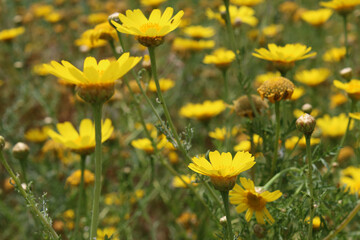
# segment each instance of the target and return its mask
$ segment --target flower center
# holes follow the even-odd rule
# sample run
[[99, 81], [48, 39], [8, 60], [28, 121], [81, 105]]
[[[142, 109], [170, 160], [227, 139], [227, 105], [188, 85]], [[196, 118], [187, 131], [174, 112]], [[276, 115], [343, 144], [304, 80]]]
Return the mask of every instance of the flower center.
[[149, 22], [145, 24], [144, 23], [141, 27], [140, 25], [140, 30], [142, 33], [146, 33], [149, 29], [156, 29], [158, 32], [160, 29], [160, 25], [157, 23], [153, 23]]
[[262, 210], [264, 207], [266, 203], [262, 197], [254, 194], [250, 192], [248, 192], [247, 195], [247, 201], [250, 208], [257, 210]]

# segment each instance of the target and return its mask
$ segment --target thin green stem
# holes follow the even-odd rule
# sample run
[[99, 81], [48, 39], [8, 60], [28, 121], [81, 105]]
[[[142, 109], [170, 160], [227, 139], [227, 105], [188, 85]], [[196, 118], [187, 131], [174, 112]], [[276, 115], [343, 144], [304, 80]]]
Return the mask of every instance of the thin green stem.
[[344, 14], [343, 16], [344, 32], [344, 37], [346, 52], [346, 59], [349, 60], [349, 51], [348, 38], [347, 23], [347, 14]]
[[29, 196], [27, 192], [24, 190], [18, 177], [16, 176], [6, 160], [3, 155], [3, 151], [0, 151], [0, 161], [3, 165], [9, 174], [10, 176], [14, 181], [18, 190], [23, 197], [27, 203], [35, 218], [39, 220], [50, 235], [51, 239], [57, 240], [60, 239], [58, 235], [53, 228], [52, 229], [51, 223], [37, 207], [37, 203], [35, 202], [33, 197]]
[[117, 53], [116, 48], [114, 42], [114, 40], [113, 39], [109, 39], [108, 41], [112, 50], [113, 54], [116, 58], [119, 58], [119, 54]]
[[232, 230], [231, 217], [229, 209], [229, 191], [221, 191], [221, 195], [222, 197], [225, 210], [226, 215], [227, 229], [228, 236], [228, 240], [233, 240], [233, 234]]
[[312, 162], [311, 143], [311, 134], [307, 134], [305, 135], [306, 141], [306, 149], [308, 165], [308, 186], [310, 194], [310, 219], [308, 231], [308, 239], [311, 240], [312, 238], [313, 221], [314, 213], [314, 194], [313, 190], [312, 173]]
[[[80, 166], [81, 172], [80, 183], [78, 193], [78, 197], [76, 209], [76, 216], [75, 223], [74, 238], [72, 239], [76, 240], [79, 239], [79, 226], [80, 221], [81, 217], [81, 210], [83, 205], [84, 187], [84, 175], [86, 159], [86, 155], [81, 155], [81, 159]], [[81, 240], [83, 238], [81, 237], [80, 237]]]
[[301, 170], [297, 168], [293, 167], [289, 168], [283, 170], [272, 177], [262, 188], [266, 190], [267, 189], [283, 174], [290, 171], [296, 171], [300, 172]]
[[222, 71], [221, 69], [224, 81], [224, 95], [223, 99], [224, 101], [229, 103], [229, 95], [228, 80], [227, 69], [223, 69]]
[[25, 183], [28, 184], [27, 175], [27, 159], [21, 159], [21, 160], [19, 159], [22, 172], [24, 180]]
[[271, 171], [271, 175], [272, 177], [275, 172], [277, 162], [278, 152], [279, 139], [280, 131], [280, 101], [276, 101], [275, 104], [275, 110], [276, 124], [275, 137], [274, 148], [274, 152], [272, 162]]
[[95, 151], [95, 184], [93, 196], [93, 202], [91, 222], [90, 233], [90, 240], [94, 240], [96, 238], [96, 234], [98, 225], [99, 211], [99, 203], [101, 191], [101, 183], [102, 167], [101, 144], [102, 146], [101, 139], [102, 134], [101, 132], [102, 104], [103, 103], [93, 104], [93, 110], [95, 126], [95, 138], [96, 142]]

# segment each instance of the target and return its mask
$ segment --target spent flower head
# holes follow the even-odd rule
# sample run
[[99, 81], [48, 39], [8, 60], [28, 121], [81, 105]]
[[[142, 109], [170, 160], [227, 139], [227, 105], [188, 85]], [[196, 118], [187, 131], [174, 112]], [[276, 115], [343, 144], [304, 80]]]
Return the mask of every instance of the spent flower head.
[[295, 86], [294, 85], [291, 81], [286, 78], [282, 77], [278, 77], [267, 80], [263, 83], [257, 90], [260, 95], [262, 99], [266, 98], [272, 103], [274, 103], [283, 99], [286, 100], [286, 99], [290, 99], [294, 91]]

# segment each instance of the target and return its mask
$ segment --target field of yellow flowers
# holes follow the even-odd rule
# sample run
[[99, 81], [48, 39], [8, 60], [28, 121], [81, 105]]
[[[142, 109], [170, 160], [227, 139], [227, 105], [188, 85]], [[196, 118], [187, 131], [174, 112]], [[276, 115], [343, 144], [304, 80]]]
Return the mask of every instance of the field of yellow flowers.
[[7, 240], [96, 240], [171, 240], [210, 240], [214, 239], [235, 240], [272, 239], [276, 240], [331, 239], [360, 239], [360, 150], [360, 79], [360, 0], [109, 0], [105, 1], [95, 0], [5, 0], [0, 3], [0, 220], [0, 240]]

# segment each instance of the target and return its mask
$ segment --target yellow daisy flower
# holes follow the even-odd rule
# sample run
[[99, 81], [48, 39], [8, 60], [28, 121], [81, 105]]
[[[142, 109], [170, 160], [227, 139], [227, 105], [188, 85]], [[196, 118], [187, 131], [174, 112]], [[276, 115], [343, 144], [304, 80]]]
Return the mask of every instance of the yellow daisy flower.
[[105, 238], [107, 235], [108, 237], [112, 236], [111, 240], [119, 240], [120, 238], [118, 236], [117, 231], [115, 227], [107, 227], [103, 229], [97, 229], [97, 235], [96, 239], [99, 240], [103, 240], [108, 239], [110, 238]]
[[[243, 140], [238, 143], [238, 144], [234, 146], [234, 151], [251, 151], [251, 141], [249, 140]], [[260, 145], [263, 143], [263, 139], [257, 134], [254, 134], [253, 137], [253, 142], [255, 146]], [[247, 139], [251, 138], [248, 135]]]
[[[313, 219], [313, 229], [319, 229], [321, 225], [321, 220], [319, 216], [315, 216]], [[305, 221], [308, 225], [310, 222], [310, 218], [309, 216], [305, 218]]]
[[108, 43], [108, 41], [103, 39], [99, 39], [89, 38], [92, 36], [92, 32], [93, 31], [89, 30], [83, 33], [80, 38], [75, 40], [74, 43], [75, 45], [79, 47], [82, 52], [86, 52], [90, 50], [90, 49], [102, 47], [107, 45]]
[[[158, 80], [160, 81], [159, 82], [160, 88], [162, 92], [166, 92], [167, 91], [175, 86], [175, 81], [171, 79], [167, 78], [162, 78]], [[148, 89], [152, 92], [157, 92], [156, 85], [154, 80], [152, 80], [149, 82]]]
[[[197, 183], [196, 182], [196, 175], [194, 174], [192, 175], [181, 175], [181, 177], [185, 182], [194, 186], [196, 186], [199, 184]], [[175, 176], [173, 179], [172, 184], [173, 187], [178, 188], [187, 188], [187, 187], [180, 178], [180, 177]]]
[[[154, 148], [150, 139], [146, 138], [140, 138], [142, 139], [138, 139], [131, 141], [131, 144], [134, 148], [139, 149], [144, 151], [148, 154], [152, 154], [154, 152]], [[163, 148], [169, 143], [168, 141], [164, 135], [161, 135], [159, 139], [159, 141], [156, 146], [158, 150], [159, 149]], [[153, 133], [153, 138], [156, 138]]]
[[10, 41], [16, 37], [24, 33], [25, 32], [25, 28], [23, 27], [19, 27], [17, 28], [6, 29], [1, 31], [0, 32], [0, 41]]
[[184, 29], [183, 30], [184, 34], [192, 38], [196, 39], [209, 38], [214, 36], [215, 35], [215, 31], [214, 28], [210, 27], [205, 27], [198, 25], [194, 26], [189, 26]]
[[221, 69], [226, 69], [235, 59], [235, 54], [233, 51], [225, 49], [226, 48], [221, 48], [214, 50], [211, 55], [206, 55], [203, 60], [203, 63], [208, 64], [213, 64], [217, 67]]
[[[321, 129], [322, 133], [323, 136], [328, 137], [332, 137], [334, 138], [342, 136], [345, 134], [347, 126], [348, 119], [347, 115], [343, 113], [338, 116], [330, 117], [328, 114], [324, 115], [324, 117], [317, 119], [317, 126]], [[349, 129], [351, 130], [353, 127], [353, 121], [352, 121]]]
[[[71, 185], [69, 186], [75, 187], [80, 185], [81, 177], [81, 170], [77, 170], [71, 174], [66, 180], [66, 185]], [[91, 171], [85, 169], [84, 172], [84, 185], [85, 187], [94, 183], [95, 180], [94, 175]]]
[[265, 1], [263, 0], [230, 0], [231, 3], [239, 6], [243, 6], [252, 7], [257, 5]]
[[209, 153], [209, 161], [203, 157], [196, 157], [192, 158], [192, 163], [187, 166], [193, 171], [206, 176], [209, 176], [215, 188], [220, 191], [229, 191], [234, 187], [236, 178], [240, 173], [245, 171], [251, 168], [255, 164], [254, 157], [248, 152], [237, 152], [233, 159], [230, 152], [220, 154], [217, 150]]
[[213, 117], [218, 115], [223, 112], [226, 108], [226, 106], [225, 102], [221, 100], [213, 101], [207, 101], [197, 104], [189, 103], [181, 108], [180, 111], [180, 115], [187, 118], [194, 118], [198, 120], [204, 121], [208, 120]]
[[360, 0], [333, 0], [325, 2], [320, 2], [320, 5], [324, 7], [330, 8], [338, 12], [339, 14], [344, 15], [345, 15], [353, 11], [357, 5], [360, 5]]
[[349, 97], [354, 100], [359, 100], [360, 98], [360, 80], [354, 79], [351, 80], [351, 81], [347, 83], [343, 83], [337, 80], [334, 80], [333, 85], [339, 89], [346, 91]]
[[351, 166], [341, 171], [340, 184], [341, 186], [345, 186], [346, 190], [350, 192], [350, 194], [360, 194], [360, 168], [354, 167], [355, 166]]
[[228, 135], [225, 127], [221, 128], [216, 128], [214, 129], [216, 130], [209, 132], [208, 136], [212, 138], [220, 141], [224, 141], [227, 134], [228, 136], [229, 134], [228, 132]]
[[309, 70], [304, 70], [296, 72], [295, 76], [294, 77], [295, 80], [309, 86], [313, 87], [318, 85], [322, 83], [327, 80], [327, 79], [331, 74], [330, 70], [326, 68], [316, 68]]
[[348, 99], [345, 95], [341, 93], [336, 93], [338, 94], [331, 95], [330, 100], [330, 108], [333, 109], [336, 107], [341, 105], [347, 102], [348, 100]]
[[181, 53], [185, 51], [200, 51], [206, 49], [212, 49], [215, 45], [215, 41], [211, 40], [198, 40], [179, 38], [175, 38], [172, 44], [172, 48], [173, 50], [178, 52]]
[[230, 200], [229, 198], [231, 204], [237, 205], [236, 210], [239, 214], [247, 210], [245, 217], [246, 221], [249, 222], [254, 212], [256, 219], [259, 224], [265, 224], [265, 220], [271, 224], [273, 224], [275, 221], [266, 208], [266, 204], [276, 200], [282, 196], [282, 193], [278, 190], [271, 192], [267, 191], [263, 191], [256, 189], [252, 180], [244, 178], [240, 178], [240, 182], [244, 188], [244, 190], [240, 185], [236, 184], [233, 190], [230, 191]]
[[47, 133], [50, 128], [51, 127], [45, 126], [41, 128], [33, 128], [26, 131], [24, 136], [26, 140], [31, 141], [29, 142], [34, 142], [39, 143], [43, 142], [48, 139], [48, 135]]
[[154, 47], [160, 45], [163, 41], [165, 35], [176, 29], [179, 25], [184, 12], [180, 10], [173, 18], [173, 8], [169, 7], [168, 6], [162, 15], [160, 9], [154, 9], [151, 13], [149, 19], [146, 18], [140, 9], [133, 10], [127, 10], [125, 15], [119, 13], [119, 18], [122, 24], [112, 21], [112, 24], [116, 27], [119, 32], [136, 36], [137, 40], [143, 45], [147, 47]]
[[263, 83], [268, 80], [273, 78], [280, 77], [281, 77], [281, 73], [279, 72], [266, 72], [268, 73], [261, 74], [256, 76], [255, 81], [255, 86], [258, 87]]
[[156, 8], [157, 7], [161, 4], [167, 1], [168, 0], [142, 0], [140, 1], [141, 5], [148, 7]]
[[[239, 7], [239, 8], [233, 5], [230, 5], [229, 8], [231, 24], [234, 26], [239, 26], [243, 23], [244, 23], [251, 26], [256, 26], [258, 23], [258, 19], [253, 15], [255, 15], [255, 11], [251, 8], [245, 6]], [[214, 13], [211, 9], [207, 9], [206, 13], [209, 19], [215, 19], [219, 21], [220, 23], [225, 24], [225, 22], [222, 16], [221, 17], [221, 13], [226, 11], [226, 9], [224, 5], [220, 6], [220, 7], [218, 12]]]
[[346, 54], [346, 49], [345, 47], [342, 47], [338, 48], [332, 48], [325, 52], [322, 58], [326, 62], [338, 62], [345, 58]]
[[301, 18], [306, 22], [313, 26], [318, 27], [322, 26], [331, 16], [333, 12], [331, 9], [320, 9], [316, 10], [309, 10], [305, 11], [301, 14]]
[[[70, 149], [74, 152], [79, 154], [83, 154], [87, 155], [93, 152], [95, 147], [95, 127], [90, 119], [83, 119], [80, 123], [79, 132], [77, 132], [73, 125], [69, 122], [59, 123], [56, 125], [59, 133], [58, 133], [53, 130], [48, 130], [48, 134], [53, 140], [62, 144], [66, 147]], [[102, 142], [104, 142], [111, 137], [114, 129], [112, 123], [110, 119], [106, 119], [102, 124]]]
[[110, 16], [106, 13], [92, 13], [87, 16], [87, 22], [92, 25], [98, 24], [104, 22], [108, 20], [108, 16]]
[[[299, 137], [296, 136], [292, 136], [292, 137], [286, 140], [285, 143], [285, 147], [286, 149], [291, 150], [295, 147], [296, 143], [298, 143], [297, 147], [298, 145], [301, 148], [305, 149], [306, 147], [306, 140], [304, 136], [299, 141]], [[319, 144], [321, 140], [318, 138], [311, 138], [311, 146]]]
[[295, 87], [292, 95], [291, 96], [290, 100], [292, 101], [296, 101], [297, 100], [305, 94], [305, 89], [302, 87]]

